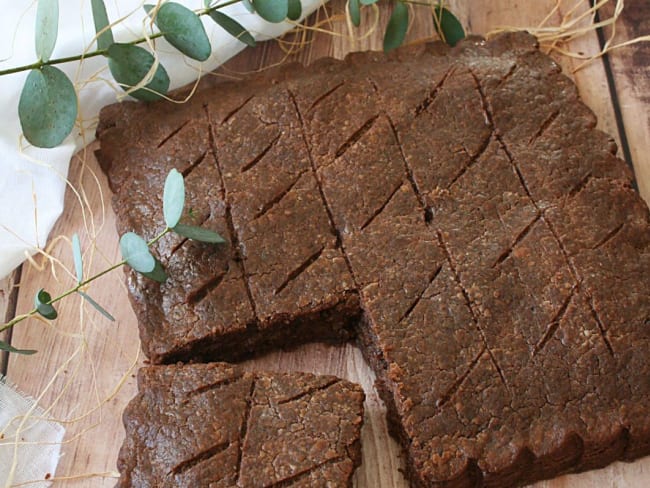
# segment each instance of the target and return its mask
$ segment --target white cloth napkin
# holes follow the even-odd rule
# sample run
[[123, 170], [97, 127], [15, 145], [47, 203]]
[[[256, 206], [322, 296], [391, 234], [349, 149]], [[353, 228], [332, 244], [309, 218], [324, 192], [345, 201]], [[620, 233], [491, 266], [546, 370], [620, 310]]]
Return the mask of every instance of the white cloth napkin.
[[[93, 140], [96, 118], [101, 107], [116, 101], [116, 90], [106, 80], [112, 80], [103, 57], [87, 59], [81, 66], [76, 62], [57, 66], [69, 75], [79, 90], [79, 112], [84, 126], [76, 128], [60, 147], [52, 149], [41, 149], [30, 146], [22, 137], [17, 111], [19, 97], [27, 72], [0, 77], [0, 112], [4, 116], [0, 127], [0, 278], [4, 277], [30, 254], [34, 254], [38, 247], [44, 247], [47, 237], [63, 208], [63, 199], [69, 162], [74, 152]], [[34, 30], [37, 1], [3, 1], [0, 17], [0, 70], [35, 62], [34, 41]], [[196, 79], [199, 67], [204, 73], [214, 69], [244, 48], [244, 44], [229, 35], [205, 15], [203, 21], [211, 41], [213, 54], [207, 61], [201, 64], [184, 57], [162, 40], [157, 40], [157, 51], [161, 53], [161, 60], [171, 77], [171, 88], [179, 87]], [[60, 0], [59, 35], [52, 58], [76, 55], [87, 49], [94, 50], [96, 46], [89, 44], [95, 35], [90, 0]], [[115, 41], [123, 42], [142, 37], [144, 13], [142, 0], [105, 0], [110, 22], [129, 16], [126, 20], [114, 28]], [[257, 40], [264, 40], [281, 35], [292, 27], [290, 23], [269, 24], [239, 3], [224, 8], [222, 12], [236, 19], [252, 33]], [[302, 0], [304, 17], [315, 10], [325, 0]], [[193, 9], [203, 8], [203, 0], [175, 0]]]
[[32, 400], [25, 397], [17, 392], [0, 376], [0, 443], [0, 486], [7, 488], [16, 484], [31, 482], [37, 480], [42, 480], [37, 483], [29, 483], [29, 487], [42, 487], [51, 484], [43, 480], [53, 476], [59, 459], [60, 447], [64, 434], [64, 428], [59, 424], [45, 420], [43, 410], [35, 406]]

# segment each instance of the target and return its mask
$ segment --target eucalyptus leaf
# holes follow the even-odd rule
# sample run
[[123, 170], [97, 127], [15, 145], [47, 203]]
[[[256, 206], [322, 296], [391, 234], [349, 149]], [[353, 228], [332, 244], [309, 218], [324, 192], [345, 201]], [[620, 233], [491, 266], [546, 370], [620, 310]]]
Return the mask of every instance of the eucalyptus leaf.
[[37, 306], [40, 304], [45, 304], [50, 302], [51, 300], [51, 295], [46, 291], [42, 288], [40, 289], [39, 289], [35, 296], [35, 306]]
[[348, 0], [348, 9], [351, 21], [354, 26], [358, 27], [361, 22], [360, 11], [360, 7], [359, 0]]
[[252, 4], [251, 1], [252, 0], [241, 0], [241, 2], [246, 9], [251, 13], [255, 13], [255, 9]]
[[404, 40], [407, 32], [409, 19], [408, 8], [402, 1], [396, 1], [384, 35], [383, 48], [385, 52], [392, 50], [400, 46]]
[[49, 60], [54, 49], [56, 43], [58, 32], [59, 5], [58, 0], [38, 0], [35, 31], [35, 49], [37, 57], [41, 60], [45, 62]]
[[181, 224], [177, 224], [172, 230], [176, 233], [187, 238], [206, 243], [221, 244], [227, 242], [218, 233], [211, 230], [196, 226]]
[[69, 135], [73, 128], [77, 115], [77, 96], [73, 85], [66, 75], [58, 68], [51, 66], [43, 66], [42, 68], [30, 71], [20, 96], [18, 108], [19, 117], [23, 133], [28, 141], [36, 147], [51, 148], [57, 146]]
[[114, 43], [114, 40], [111, 28], [109, 27], [110, 23], [108, 18], [104, 0], [91, 0], [91, 4], [95, 30], [98, 35], [97, 40], [97, 48], [101, 50], [106, 49], [112, 44]]
[[[124, 89], [128, 89], [140, 83], [147, 75], [155, 61], [154, 56], [145, 49], [135, 45], [115, 43], [108, 48], [108, 62], [109, 68], [114, 78]], [[167, 73], [162, 64], [158, 64], [157, 68], [153, 77], [146, 86], [130, 93], [135, 98], [145, 101], [152, 101], [160, 98], [160, 94], [165, 94], [169, 88], [170, 80]]]
[[40, 315], [47, 319], [52, 320], [56, 319], [58, 314], [54, 307], [50, 303], [52, 299], [50, 294], [42, 288], [35, 294], [34, 303], [35, 307]]
[[72, 249], [77, 281], [80, 284], [83, 280], [83, 265], [81, 249], [80, 242], [78, 234], [74, 233], [72, 237]]
[[147, 273], [153, 271], [155, 266], [155, 260], [153, 256], [150, 252], [147, 244], [145, 240], [134, 232], [128, 232], [120, 238], [120, 249], [123, 257], [126, 262], [130, 266], [136, 271], [143, 273]]
[[163, 284], [167, 280], [167, 275], [161, 262], [156, 258], [155, 265], [153, 271], [146, 273], [142, 273], [142, 275], [148, 278]]
[[[154, 21], [166, 40], [185, 55], [199, 61], [204, 61], [209, 58], [212, 50], [209, 40], [202, 22], [198, 15], [194, 12], [181, 4], [174, 2], [165, 2], [160, 7], [155, 14]], [[145, 9], [149, 15], [152, 7], [146, 4]]]
[[247, 45], [253, 47], [257, 44], [254, 38], [242, 25], [232, 18], [216, 10], [211, 10], [209, 14], [212, 19], [227, 32], [231, 35]]
[[29, 355], [35, 354], [37, 352], [36, 350], [24, 349], [18, 349], [3, 341], [0, 341], [0, 350], [18, 354]]
[[459, 41], [465, 38], [465, 33], [461, 24], [454, 14], [444, 7], [439, 4], [434, 7], [434, 26], [438, 34], [444, 42], [451, 46], [455, 46]]
[[272, 23], [277, 23], [281, 22], [287, 18], [289, 10], [288, 0], [252, 0], [251, 2], [256, 12], [265, 20]]
[[183, 177], [176, 169], [172, 169], [168, 174], [165, 182], [163, 194], [163, 214], [167, 227], [172, 228], [177, 225], [182, 214], [185, 201], [185, 187]]
[[87, 294], [81, 291], [78, 291], [79, 295], [84, 299], [106, 318], [111, 321], [115, 321], [115, 318], [107, 311], [93, 299]]
[[300, 0], [288, 0], [288, 11], [287, 16], [290, 20], [297, 21], [302, 14], [302, 6]]

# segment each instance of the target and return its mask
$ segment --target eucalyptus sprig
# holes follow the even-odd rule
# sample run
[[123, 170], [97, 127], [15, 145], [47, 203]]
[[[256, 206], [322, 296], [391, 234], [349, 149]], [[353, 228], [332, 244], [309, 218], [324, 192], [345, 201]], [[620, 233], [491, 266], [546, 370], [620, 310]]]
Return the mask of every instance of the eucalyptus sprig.
[[[27, 319], [37, 316], [49, 320], [55, 320], [58, 314], [54, 304], [71, 295], [77, 294], [106, 318], [112, 322], [116, 319], [86, 292], [87, 285], [101, 277], [123, 266], [129, 266], [135, 271], [150, 279], [162, 283], [166, 281], [167, 276], [161, 261], [150, 252], [150, 247], [171, 232], [192, 240], [212, 244], [221, 244], [226, 242], [216, 231], [180, 222], [185, 204], [185, 185], [183, 175], [173, 168], [167, 176], [163, 192], [163, 215], [165, 223], [165, 229], [148, 242], [135, 232], [128, 232], [121, 236], [119, 244], [123, 260], [88, 278], [84, 278], [83, 262], [80, 241], [78, 235], [74, 234], [71, 240], [76, 279], [76, 285], [68, 290], [55, 297], [43, 289], [38, 290], [34, 298], [34, 308], [25, 314], [19, 315], [10, 321], [0, 326], [0, 333]], [[0, 350], [21, 354], [34, 354], [36, 350], [16, 348], [0, 340]]]
[[[229, 34], [248, 46], [256, 45], [254, 37], [239, 22], [219, 10], [240, 1], [251, 12], [272, 23], [299, 19], [302, 13], [301, 0], [205, 0], [203, 9], [193, 10], [169, 0], [143, 6], [152, 28], [150, 35], [125, 43], [115, 43], [104, 0], [90, 0], [96, 35], [96, 50], [78, 55], [60, 58], [51, 58], [57, 40], [59, 11], [59, 0], [38, 0], [35, 31], [35, 52], [38, 60], [30, 64], [0, 71], [0, 76], [29, 71], [19, 99], [18, 111], [21, 128], [26, 139], [35, 146], [49, 148], [58, 146], [73, 130], [78, 112], [78, 98], [74, 85], [64, 72], [55, 65], [101, 56], [106, 57], [109, 70], [119, 86], [136, 99], [153, 101], [166, 94], [170, 85], [169, 75], [157, 56], [139, 45], [161, 36], [185, 56], [200, 61], [207, 60], [213, 51], [200, 17], [207, 15]], [[389, 51], [401, 45], [405, 38], [409, 23], [408, 3], [432, 7], [435, 28], [442, 39], [452, 45], [465, 36], [461, 24], [444, 5], [444, 0], [436, 4], [415, 0], [385, 0], [392, 4], [392, 13], [384, 34], [383, 49]], [[361, 9], [374, 4], [379, 0], [348, 0], [348, 14], [353, 26], [361, 26]]]
[[[183, 55], [199, 61], [204, 61], [209, 58], [212, 48], [200, 17], [207, 15], [228, 33], [247, 45], [255, 46], [255, 39], [240, 23], [218, 10], [243, 0], [232, 0], [216, 4], [211, 0], [205, 0], [205, 8], [195, 11], [170, 0], [155, 5], [145, 4], [143, 8], [158, 31], [146, 36], [127, 43], [115, 43], [104, 0], [91, 0], [97, 47], [95, 51], [68, 57], [52, 59], [51, 55], [57, 41], [59, 11], [58, 0], [38, 0], [35, 34], [35, 51], [38, 61], [28, 65], [0, 71], [0, 76], [30, 70], [20, 97], [18, 111], [22, 130], [26, 139], [35, 146], [49, 148], [58, 146], [71, 132], [76, 121], [78, 100], [74, 86], [66, 74], [55, 65], [98, 56], [106, 57], [110, 71], [117, 84], [135, 98], [145, 101], [153, 101], [166, 94], [170, 85], [170, 79], [166, 70], [153, 54], [138, 45], [160, 37], [164, 38]], [[291, 16], [297, 18], [301, 15], [300, 3], [292, 0], [254, 0], [250, 4], [261, 17], [271, 22], [279, 22]]]

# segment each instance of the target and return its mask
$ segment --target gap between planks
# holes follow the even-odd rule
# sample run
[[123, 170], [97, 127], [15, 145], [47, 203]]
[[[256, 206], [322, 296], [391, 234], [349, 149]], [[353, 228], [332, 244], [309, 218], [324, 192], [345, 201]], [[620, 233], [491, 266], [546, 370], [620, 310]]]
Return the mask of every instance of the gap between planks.
[[[5, 278], [0, 281], [0, 316], [2, 323], [6, 323], [15, 317], [16, 311], [22, 266], [19, 266]], [[0, 355], [0, 376], [6, 376], [8, 372], [9, 353], [3, 350]], [[12, 328], [0, 333], [0, 340], [1, 340], [11, 345]]]

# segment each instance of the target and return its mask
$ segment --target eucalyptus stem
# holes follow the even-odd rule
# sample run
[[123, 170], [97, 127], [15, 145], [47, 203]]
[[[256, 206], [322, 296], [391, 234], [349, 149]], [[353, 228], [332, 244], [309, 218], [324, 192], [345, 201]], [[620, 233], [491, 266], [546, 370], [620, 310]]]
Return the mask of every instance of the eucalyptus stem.
[[[65, 57], [51, 59], [47, 61], [40, 60], [30, 64], [4, 70], [0, 70], [0, 76], [8, 75], [35, 69], [39, 69], [45, 66], [61, 64], [82, 60], [99, 56], [104, 56], [108, 54], [108, 49], [99, 49], [86, 53]], [[241, 2], [241, 0], [230, 0], [221, 4], [208, 8], [197, 10], [196, 12], [198, 16], [208, 15], [213, 11]], [[165, 33], [159, 32], [146, 37], [145, 36], [123, 44], [136, 45], [144, 43], [151, 39], [161, 38]]]
[[421, 6], [432, 7], [440, 3], [434, 3], [432, 0], [431, 2], [414, 0], [400, 0], [405, 3], [415, 5]]
[[[44, 66], [60, 64], [81, 60], [108, 54], [108, 49], [99, 49], [94, 51], [87, 53], [65, 57], [51, 59], [47, 61], [38, 61], [31, 64], [0, 71], [0, 76], [36, 69], [40, 69]], [[155, 39], [163, 36], [163, 33], [155, 33], [147, 38], [141, 38], [124, 44], [136, 45], [147, 41], [149, 39]]]
[[207, 14], [211, 11], [219, 9], [238, 3], [242, 1], [243, 0], [229, 0], [229, 1], [201, 10], [197, 12], [199, 15], [203, 15]]
[[[48, 301], [50, 305], [59, 301], [68, 296], [78, 292], [87, 285], [101, 277], [127, 264], [127, 260], [123, 260], [90, 277], [80, 282], [75, 286]], [[37, 308], [34, 308], [27, 313], [19, 315], [0, 327], [0, 333], [27, 319], [31, 318], [39, 313]], [[163, 231], [156, 236], [147, 243], [149, 247], [156, 243], [164, 236], [172, 231], [168, 226]]]

